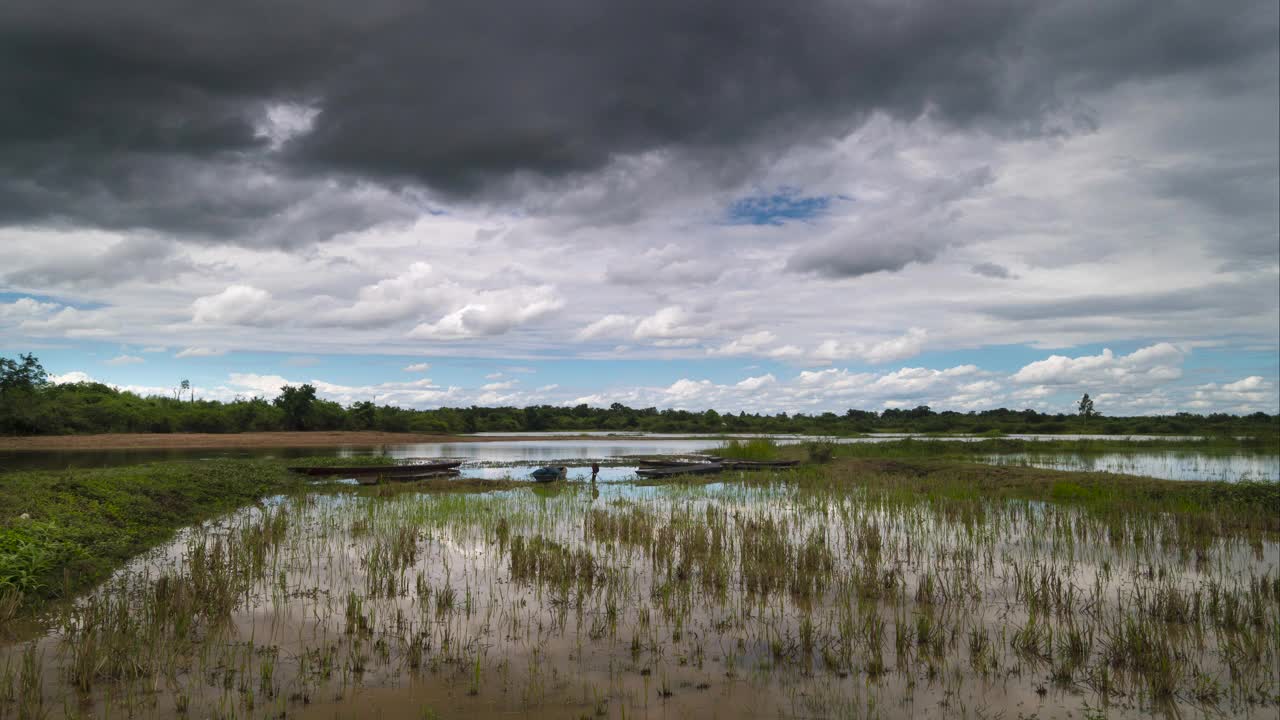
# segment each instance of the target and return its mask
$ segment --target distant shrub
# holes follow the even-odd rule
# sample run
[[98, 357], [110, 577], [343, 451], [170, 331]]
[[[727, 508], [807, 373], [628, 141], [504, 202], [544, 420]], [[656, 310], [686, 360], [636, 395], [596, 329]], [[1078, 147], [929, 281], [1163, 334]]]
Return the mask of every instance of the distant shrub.
[[830, 441], [820, 440], [805, 443], [805, 450], [809, 462], [821, 464], [829, 462], [834, 457], [836, 449], [836, 444]]

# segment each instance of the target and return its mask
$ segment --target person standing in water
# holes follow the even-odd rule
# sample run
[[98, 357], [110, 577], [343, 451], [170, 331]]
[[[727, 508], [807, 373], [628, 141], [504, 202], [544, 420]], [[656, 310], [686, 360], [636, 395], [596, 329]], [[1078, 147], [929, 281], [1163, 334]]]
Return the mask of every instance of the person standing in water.
[[591, 467], [591, 482], [595, 484], [597, 476], [599, 472], [600, 468], [598, 461], [593, 461]]

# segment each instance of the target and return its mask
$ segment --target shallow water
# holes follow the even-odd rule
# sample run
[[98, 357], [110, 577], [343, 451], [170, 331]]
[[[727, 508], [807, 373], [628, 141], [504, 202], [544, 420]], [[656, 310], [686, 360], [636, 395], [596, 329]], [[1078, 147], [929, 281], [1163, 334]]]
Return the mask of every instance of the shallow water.
[[717, 447], [723, 442], [719, 439], [692, 439], [687, 437], [677, 438], [617, 438], [578, 440], [525, 440], [460, 443], [413, 443], [372, 446], [347, 445], [332, 447], [300, 448], [107, 450], [95, 451], [22, 451], [0, 452], [0, 470], [84, 468], [131, 465], [145, 462], [231, 458], [257, 459], [315, 457], [346, 457], [382, 455], [400, 459], [413, 458], [455, 458], [478, 462], [514, 462], [543, 463], [554, 460], [573, 460], [590, 464], [590, 460], [604, 460], [626, 455], [668, 455], [700, 452]]
[[[132, 563], [99, 590], [51, 618], [51, 631], [33, 642], [0, 648], [0, 718], [18, 714], [3, 688], [21, 684], [23, 655], [29, 651], [46, 716], [172, 717], [184, 706], [196, 717], [830, 717], [1084, 717], [1101, 707], [1111, 719], [1165, 714], [1275, 717], [1280, 654], [1280, 546], [1273, 540], [1203, 537], [1167, 518], [1135, 515], [1103, 517], [1044, 503], [884, 504], [854, 492], [804, 493], [788, 482], [750, 488], [734, 483], [695, 487], [567, 486], [467, 495], [346, 493], [277, 498], [194, 530]], [[1142, 659], [1112, 651], [1126, 623], [1141, 621], [1143, 634], [1173, 644], [1175, 696], [1153, 699], [1147, 677], [1125, 665]], [[224, 593], [227, 615], [199, 614], [179, 633], [171, 607]], [[77, 658], [88, 655], [90, 674], [83, 690], [73, 690]], [[1071, 631], [1085, 638], [1078, 657], [1063, 671]], [[136, 660], [108, 678], [119, 651]]]
[[[497, 477], [489, 466], [502, 463], [522, 468], [511, 476], [521, 477], [534, 467], [551, 463], [569, 466], [571, 476], [577, 478], [592, 461], [613, 464], [625, 463], [625, 456], [698, 454], [716, 448], [724, 442], [721, 437], [693, 437], [686, 435], [644, 434], [623, 435], [597, 432], [589, 439], [556, 440], [538, 439], [538, 433], [514, 433], [530, 439], [461, 443], [424, 443], [318, 448], [183, 449], [76, 451], [26, 451], [0, 452], [0, 471], [30, 469], [57, 469], [118, 466], [168, 460], [191, 460], [221, 458], [256, 458], [345, 457], [383, 455], [399, 459], [418, 458], [452, 458], [465, 460], [464, 473], [474, 477]], [[1230, 475], [1234, 468], [1275, 479], [1280, 472], [1280, 456], [1239, 456], [1241, 460], [1224, 464], [1215, 456], [1196, 453], [1181, 453], [1179, 462], [1137, 462], [1140, 474], [1173, 479], [1239, 479]], [[1011, 439], [1033, 440], [1088, 439], [1132, 440], [1152, 439], [1148, 436], [1104, 436], [1010, 435]], [[907, 434], [880, 434], [868, 437], [834, 439], [838, 443], [878, 443], [924, 436]], [[770, 437], [780, 444], [794, 444], [819, 438], [798, 435], [741, 435], [725, 437]], [[928, 439], [961, 442], [987, 439], [970, 436], [929, 437]], [[604, 474], [606, 481], [633, 477], [629, 474], [613, 468]], [[1075, 455], [1062, 454], [1061, 465], [1042, 465], [1071, 470]], [[1054, 462], [1052, 456], [1039, 456], [1034, 462]], [[1198, 467], [1205, 469], [1198, 476], [1193, 469]], [[1119, 456], [1113, 466], [1120, 467]]]
[[982, 462], [998, 465], [1014, 465], [1072, 471], [1107, 472], [1176, 480], [1201, 481], [1280, 481], [1280, 455], [1220, 455], [1190, 452], [1168, 451], [1158, 452], [1083, 454], [1060, 453], [1048, 454], [1021, 453], [987, 456]]

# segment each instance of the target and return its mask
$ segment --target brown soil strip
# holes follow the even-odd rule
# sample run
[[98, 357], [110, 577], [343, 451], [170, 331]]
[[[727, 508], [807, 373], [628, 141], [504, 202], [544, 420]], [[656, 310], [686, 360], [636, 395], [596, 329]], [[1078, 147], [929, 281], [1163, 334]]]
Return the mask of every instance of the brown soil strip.
[[[290, 448], [385, 445], [423, 443], [461, 443], [524, 440], [533, 439], [526, 436], [464, 436], [366, 431], [317, 431], [313, 432], [263, 432], [228, 434], [186, 433], [160, 434], [102, 434], [92, 435], [0, 437], [0, 450], [49, 450], [72, 451], [79, 450], [217, 448]], [[584, 436], [566, 435], [540, 436], [536, 439], [577, 439]]]

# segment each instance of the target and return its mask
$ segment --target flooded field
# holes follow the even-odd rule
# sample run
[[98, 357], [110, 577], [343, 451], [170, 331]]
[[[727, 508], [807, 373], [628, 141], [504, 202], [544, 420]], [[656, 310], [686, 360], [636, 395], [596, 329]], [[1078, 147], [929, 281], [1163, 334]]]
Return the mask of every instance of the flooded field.
[[44, 630], [0, 654], [0, 717], [613, 717], [1110, 717], [1184, 716], [1275, 717], [1280, 701], [1280, 551], [1274, 534], [1217, 518], [896, 491], [891, 482], [863, 485], [824, 467], [777, 473], [725, 474], [709, 485], [568, 484], [471, 494], [424, 494], [408, 486], [333, 489], [269, 500], [197, 529], [134, 562], [95, 592], [51, 612]]
[[[627, 460], [633, 456], [661, 456], [704, 453], [720, 446], [726, 438], [651, 434], [615, 435], [593, 432], [583, 439], [563, 440], [539, 439], [536, 433], [528, 433], [530, 439], [447, 443], [413, 443], [371, 446], [341, 446], [324, 448], [183, 449], [72, 451], [15, 451], [0, 453], [0, 472], [8, 470], [110, 467], [171, 460], [333, 457], [385, 456], [406, 461], [422, 458], [451, 458], [463, 460], [462, 476], [484, 478], [521, 476], [541, 465], [554, 463], [569, 466], [571, 478], [588, 477], [591, 462], [603, 463], [602, 481], [631, 480], [635, 466]], [[1086, 453], [1008, 453], [975, 458], [992, 464], [1016, 464], [1059, 469], [1115, 472], [1178, 480], [1280, 480], [1280, 455], [1255, 453], [1230, 455], [1197, 451], [1135, 452]], [[1150, 436], [1104, 436], [1010, 435], [1009, 440], [1040, 441], [1102, 441], [1191, 440], [1195, 438], [1154, 438]], [[825, 439], [839, 445], [886, 443], [921, 437], [905, 434], [882, 434], [870, 437]], [[780, 447], [814, 441], [815, 437], [795, 435], [769, 435]], [[986, 438], [969, 436], [927, 437], [931, 442], [977, 442]]]
[[1176, 480], [1217, 481], [1233, 482], [1242, 481], [1280, 481], [1280, 455], [1224, 455], [1174, 451], [1164, 452], [1107, 453], [1095, 454], [1057, 453], [1052, 454], [1020, 453], [987, 456], [982, 461], [998, 465], [1015, 465], [1073, 471], [1118, 473]]

